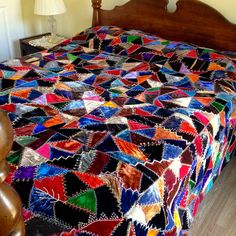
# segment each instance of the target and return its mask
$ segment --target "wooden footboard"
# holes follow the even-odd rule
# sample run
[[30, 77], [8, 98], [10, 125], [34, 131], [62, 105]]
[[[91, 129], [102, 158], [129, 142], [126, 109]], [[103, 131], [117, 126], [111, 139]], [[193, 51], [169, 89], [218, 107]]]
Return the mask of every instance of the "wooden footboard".
[[21, 213], [21, 201], [18, 195], [15, 190], [5, 183], [3, 182], [6, 178], [9, 171], [8, 166], [6, 161], [6, 157], [10, 151], [12, 146], [13, 140], [13, 134], [12, 127], [7, 115], [4, 111], [0, 110], [0, 236], [7, 236], [9, 235], [14, 236], [21, 236], [25, 235], [25, 228], [23, 219]]

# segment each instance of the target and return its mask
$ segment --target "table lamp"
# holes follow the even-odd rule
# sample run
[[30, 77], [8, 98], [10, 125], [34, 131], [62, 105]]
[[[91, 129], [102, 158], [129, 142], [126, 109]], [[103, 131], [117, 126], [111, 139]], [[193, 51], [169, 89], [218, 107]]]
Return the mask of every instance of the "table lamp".
[[35, 0], [35, 4], [34, 13], [38, 15], [48, 16], [48, 22], [51, 35], [48, 38], [49, 42], [51, 43], [55, 43], [61, 40], [61, 37], [58, 37], [57, 34], [57, 29], [56, 20], [54, 16], [55, 15], [61, 14], [65, 12], [66, 10], [66, 8], [63, 0]]

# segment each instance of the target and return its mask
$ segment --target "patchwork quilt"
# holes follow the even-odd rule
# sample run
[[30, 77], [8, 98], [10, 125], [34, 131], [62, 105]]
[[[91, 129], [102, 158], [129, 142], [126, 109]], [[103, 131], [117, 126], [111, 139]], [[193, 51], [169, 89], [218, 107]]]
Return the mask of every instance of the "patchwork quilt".
[[43, 235], [112, 236], [158, 236], [185, 235], [189, 228], [202, 199], [209, 191], [224, 166], [232, 157], [236, 142], [236, 63], [233, 57], [233, 53], [217, 51], [180, 42], [169, 41], [140, 31], [122, 29], [111, 26], [88, 28], [74, 37], [66, 40], [52, 50], [39, 52], [18, 60], [10, 61], [0, 65], [0, 108], [7, 111], [14, 129], [14, 142], [12, 150], [7, 159], [11, 171], [6, 181], [18, 191], [23, 203], [23, 214], [29, 235], [33, 232]]

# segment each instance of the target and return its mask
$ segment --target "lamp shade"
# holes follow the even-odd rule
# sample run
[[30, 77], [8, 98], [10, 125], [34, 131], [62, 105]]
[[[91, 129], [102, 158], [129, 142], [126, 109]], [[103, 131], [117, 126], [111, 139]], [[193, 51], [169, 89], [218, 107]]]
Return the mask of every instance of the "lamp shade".
[[66, 10], [66, 8], [63, 0], [35, 0], [35, 6], [34, 13], [38, 15], [55, 15], [64, 13]]

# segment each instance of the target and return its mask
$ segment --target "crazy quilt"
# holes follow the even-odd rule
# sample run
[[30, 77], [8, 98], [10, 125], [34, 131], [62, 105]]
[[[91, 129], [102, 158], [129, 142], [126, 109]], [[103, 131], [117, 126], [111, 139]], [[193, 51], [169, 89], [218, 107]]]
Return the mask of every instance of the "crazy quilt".
[[14, 129], [14, 142], [12, 150], [7, 158], [11, 171], [6, 181], [18, 191], [23, 203], [23, 213], [28, 233], [31, 229], [44, 235], [111, 236], [160, 236], [183, 235], [188, 231], [202, 199], [209, 191], [224, 166], [232, 157], [236, 142], [236, 63], [232, 57], [233, 53], [225, 53], [180, 42], [169, 41], [140, 31], [122, 29], [110, 26], [90, 28], [72, 38], [68, 39], [52, 50], [39, 52], [18, 60], [14, 60], [0, 65], [0, 108], [7, 111]]

